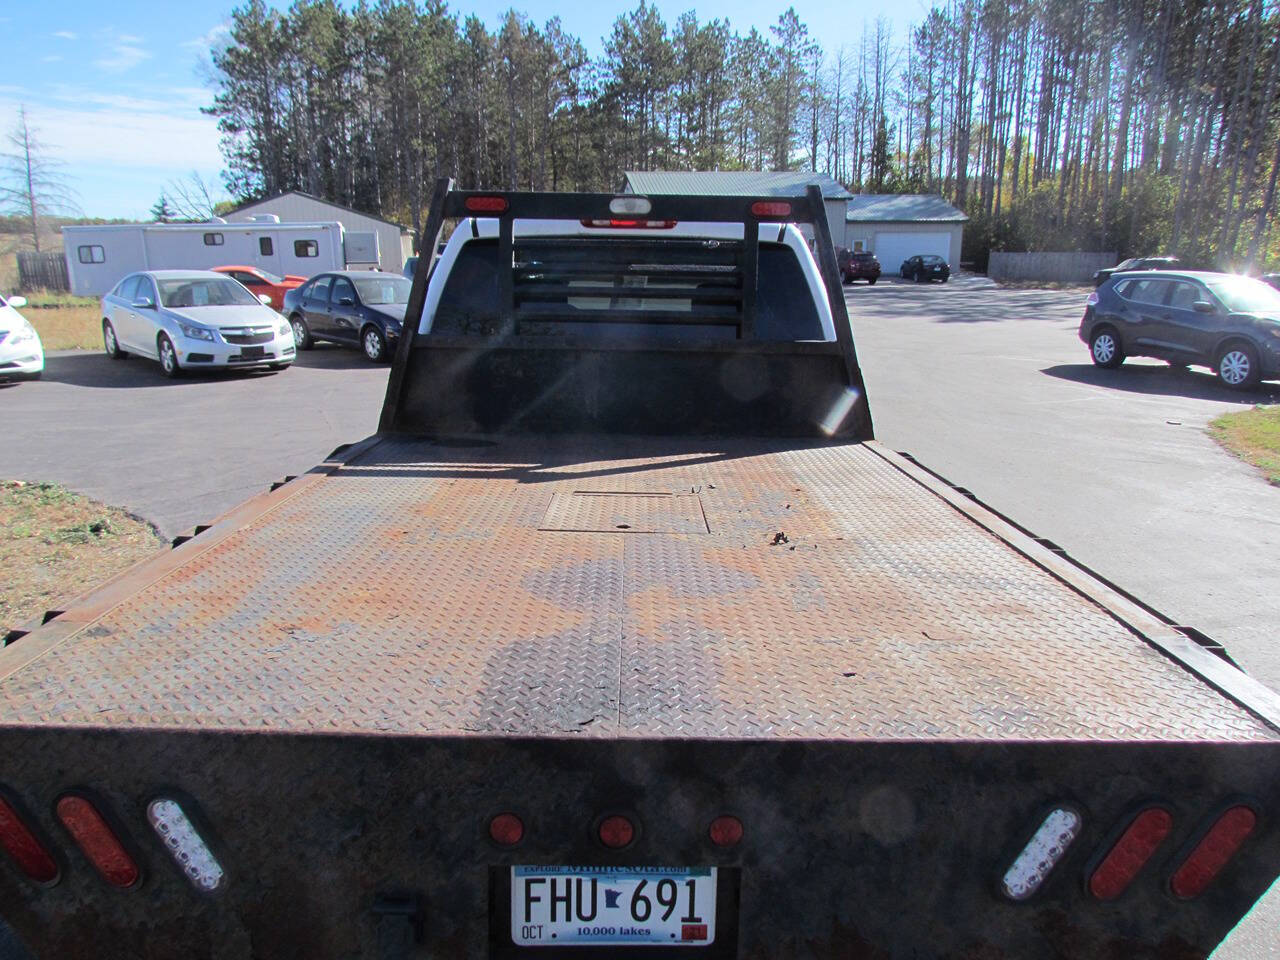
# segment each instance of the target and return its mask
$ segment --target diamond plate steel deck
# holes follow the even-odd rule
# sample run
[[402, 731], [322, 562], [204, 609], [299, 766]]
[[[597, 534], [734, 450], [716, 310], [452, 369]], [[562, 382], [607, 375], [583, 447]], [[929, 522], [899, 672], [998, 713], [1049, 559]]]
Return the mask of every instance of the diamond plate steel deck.
[[[870, 445], [551, 437], [452, 444], [390, 438], [330, 474], [283, 488], [269, 510], [218, 538], [216, 529], [187, 545], [189, 560], [103, 608], [80, 630], [40, 642], [40, 630], [0, 654], [0, 723], [406, 733], [649, 737], [1006, 740], [1276, 740], [1274, 731], [878, 454]], [[579, 491], [693, 495], [706, 513], [703, 532], [638, 535], [540, 530], [552, 500]]]

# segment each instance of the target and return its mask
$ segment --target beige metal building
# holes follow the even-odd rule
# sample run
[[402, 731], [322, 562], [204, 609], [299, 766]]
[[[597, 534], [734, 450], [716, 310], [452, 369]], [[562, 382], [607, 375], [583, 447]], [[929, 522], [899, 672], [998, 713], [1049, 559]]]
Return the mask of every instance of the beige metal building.
[[844, 245], [855, 251], [869, 251], [875, 253], [885, 273], [896, 273], [903, 262], [911, 256], [932, 254], [942, 257], [955, 268], [960, 264], [962, 231], [969, 217], [937, 195], [887, 194], [859, 194], [849, 199], [843, 232]]
[[[412, 233], [402, 225], [297, 191], [292, 191], [245, 204], [224, 215], [228, 222], [250, 222], [257, 218], [278, 217], [280, 222], [337, 222], [342, 224], [345, 235], [363, 237], [358, 249], [366, 252], [356, 253], [354, 248], [348, 251], [347, 262], [351, 265], [374, 265], [373, 254], [376, 253], [376, 264], [380, 269], [391, 272], [400, 272], [407, 257], [412, 254]], [[371, 250], [367, 241], [369, 235], [375, 236], [376, 251]]]

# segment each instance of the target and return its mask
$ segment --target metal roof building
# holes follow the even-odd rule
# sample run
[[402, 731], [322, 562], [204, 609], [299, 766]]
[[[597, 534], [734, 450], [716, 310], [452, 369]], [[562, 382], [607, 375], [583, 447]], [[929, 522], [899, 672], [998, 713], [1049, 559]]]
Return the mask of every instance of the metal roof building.
[[845, 245], [854, 250], [868, 250], [875, 253], [885, 273], [896, 273], [907, 258], [919, 254], [935, 254], [947, 260], [954, 268], [960, 261], [963, 226], [970, 218], [938, 195], [888, 194], [853, 195], [849, 201], [844, 229]]

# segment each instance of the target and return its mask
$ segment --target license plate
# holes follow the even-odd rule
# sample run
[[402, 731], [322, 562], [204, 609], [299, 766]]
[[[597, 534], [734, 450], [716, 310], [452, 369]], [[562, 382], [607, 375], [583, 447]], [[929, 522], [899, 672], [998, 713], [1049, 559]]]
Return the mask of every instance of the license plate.
[[265, 355], [265, 348], [262, 346], [244, 346], [241, 350], [241, 356], [246, 358], [251, 357], [261, 357]]
[[525, 866], [511, 867], [511, 939], [518, 946], [631, 945], [708, 946], [715, 940], [716, 868]]

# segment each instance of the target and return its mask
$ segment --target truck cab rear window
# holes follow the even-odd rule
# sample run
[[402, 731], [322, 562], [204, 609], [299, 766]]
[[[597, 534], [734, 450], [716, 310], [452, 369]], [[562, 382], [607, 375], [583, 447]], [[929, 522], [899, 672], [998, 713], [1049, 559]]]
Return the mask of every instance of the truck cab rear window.
[[[458, 336], [531, 335], [642, 339], [738, 339], [742, 306], [742, 276], [735, 264], [741, 244], [727, 244], [722, 256], [699, 255], [700, 240], [690, 242], [686, 251], [669, 243], [578, 241], [574, 238], [517, 239], [514, 285], [515, 316], [504, 320], [499, 299], [496, 239], [470, 240], [461, 250], [447, 278], [432, 324], [433, 334]], [[759, 284], [755, 325], [756, 339], [777, 341], [824, 340], [821, 320], [796, 253], [784, 244], [763, 243], [760, 250]]]

